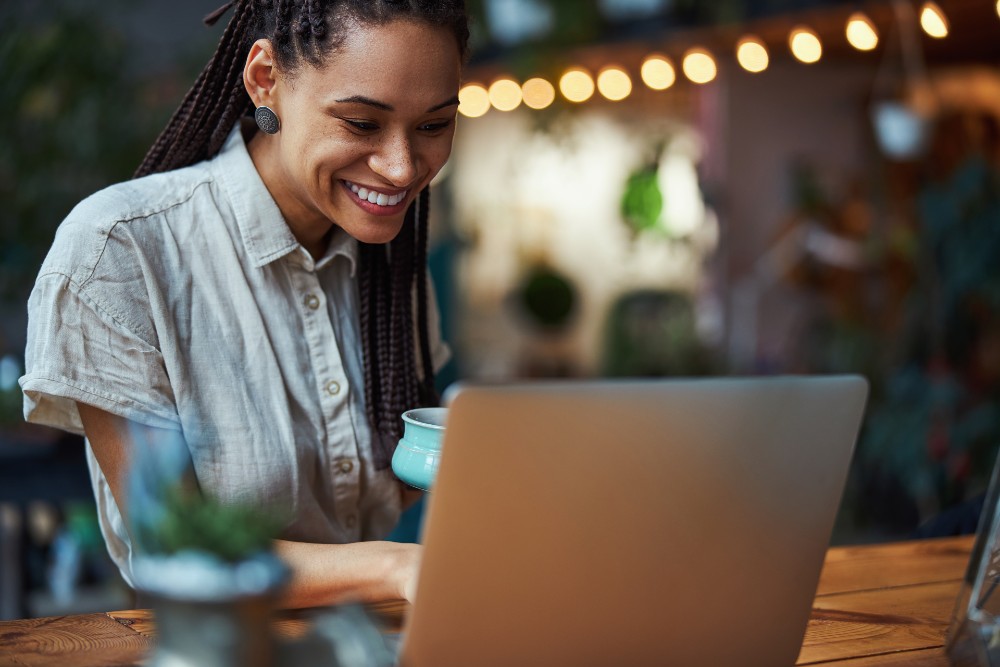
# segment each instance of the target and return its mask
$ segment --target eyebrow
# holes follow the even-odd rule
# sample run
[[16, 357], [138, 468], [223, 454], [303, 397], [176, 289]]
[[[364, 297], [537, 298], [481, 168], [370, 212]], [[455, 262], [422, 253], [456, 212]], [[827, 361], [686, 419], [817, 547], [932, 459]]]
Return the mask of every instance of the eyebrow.
[[[346, 103], [361, 104], [373, 107], [381, 110], [390, 112], [394, 111], [394, 107], [386, 103], [360, 95], [354, 95], [346, 98], [335, 100], [339, 103]], [[430, 107], [425, 113], [431, 113], [450, 106], [455, 106], [459, 104], [459, 100], [456, 95], [443, 102]]]

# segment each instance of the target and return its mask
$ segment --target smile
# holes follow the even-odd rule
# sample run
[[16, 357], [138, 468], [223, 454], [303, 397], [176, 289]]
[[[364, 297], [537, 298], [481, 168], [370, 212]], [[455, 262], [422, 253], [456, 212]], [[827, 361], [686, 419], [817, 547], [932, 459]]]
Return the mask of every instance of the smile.
[[405, 190], [392, 194], [378, 191], [374, 189], [370, 189], [345, 180], [344, 183], [349, 190], [356, 195], [359, 200], [381, 207], [391, 207], [395, 206], [404, 200], [410, 190]]

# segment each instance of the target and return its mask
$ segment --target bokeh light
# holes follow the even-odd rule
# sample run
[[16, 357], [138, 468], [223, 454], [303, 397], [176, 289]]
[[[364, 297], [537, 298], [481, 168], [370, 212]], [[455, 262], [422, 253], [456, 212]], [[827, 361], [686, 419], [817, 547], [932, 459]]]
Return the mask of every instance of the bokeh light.
[[539, 77], [535, 77], [527, 80], [522, 86], [522, 96], [525, 105], [533, 109], [543, 109], [552, 104], [555, 98], [555, 90], [553, 85], [545, 79]]
[[642, 79], [647, 86], [654, 90], [664, 90], [673, 85], [676, 79], [676, 74], [675, 69], [671, 61], [664, 56], [658, 54], [654, 54], [647, 57], [642, 64], [640, 72]]
[[459, 104], [458, 111], [467, 117], [474, 118], [484, 115], [490, 109], [490, 101], [487, 89], [481, 85], [473, 83], [462, 87], [459, 92]]
[[490, 87], [488, 92], [489, 100], [493, 107], [501, 111], [510, 111], [516, 108], [521, 104], [522, 98], [521, 86], [517, 82], [507, 78], [502, 78], [495, 81]]
[[688, 79], [695, 83], [702, 84], [712, 81], [717, 76], [717, 66], [715, 60], [709, 52], [703, 49], [695, 48], [686, 52], [683, 58], [682, 65], [683, 72]]
[[920, 22], [925, 33], [934, 38], [943, 38], [948, 35], [949, 29], [947, 20], [943, 12], [938, 5], [933, 2], [925, 2], [922, 7], [920, 15]]
[[559, 88], [564, 97], [569, 101], [579, 103], [588, 100], [593, 94], [595, 89], [595, 85], [592, 77], [589, 72], [581, 68], [575, 68], [564, 73], [559, 82]]
[[753, 36], [746, 36], [739, 41], [736, 53], [739, 64], [746, 70], [750, 72], [756, 73], [764, 71], [769, 66], [769, 55], [766, 47], [762, 41], [758, 38]]
[[848, 20], [846, 28], [846, 37], [849, 43], [855, 48], [862, 51], [868, 51], [874, 49], [877, 45], [879, 40], [877, 32], [874, 26], [870, 20], [865, 14], [859, 12], [851, 15]]
[[597, 78], [597, 88], [604, 97], [612, 101], [619, 101], [625, 99], [631, 93], [632, 87], [632, 83], [628, 74], [622, 68], [615, 66], [610, 66], [601, 70]]
[[794, 56], [800, 61], [804, 63], [809, 64], [819, 61], [822, 55], [822, 46], [818, 36], [815, 32], [808, 28], [799, 26], [791, 32], [789, 39], [790, 48]]

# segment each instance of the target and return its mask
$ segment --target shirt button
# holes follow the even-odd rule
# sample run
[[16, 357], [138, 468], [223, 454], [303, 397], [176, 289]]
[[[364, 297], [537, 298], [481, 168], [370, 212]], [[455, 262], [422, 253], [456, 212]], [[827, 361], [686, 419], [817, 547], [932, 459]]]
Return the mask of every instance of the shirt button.
[[357, 521], [357, 517], [354, 515], [349, 515], [346, 520], [346, 525], [348, 529], [353, 529], [356, 525]]
[[320, 304], [320, 300], [318, 296], [314, 294], [310, 293], [304, 297], [304, 305], [311, 310], [315, 310], [319, 308]]
[[349, 460], [342, 460], [337, 463], [337, 470], [342, 474], [346, 474], [350, 473], [353, 469], [353, 462]]
[[326, 390], [331, 396], [335, 396], [339, 393], [341, 388], [339, 382], [331, 380], [326, 385]]

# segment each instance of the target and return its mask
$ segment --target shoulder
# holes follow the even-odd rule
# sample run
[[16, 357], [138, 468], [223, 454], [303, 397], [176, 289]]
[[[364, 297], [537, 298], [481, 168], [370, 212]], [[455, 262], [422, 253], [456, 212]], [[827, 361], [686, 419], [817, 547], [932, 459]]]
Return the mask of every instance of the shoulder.
[[195, 216], [192, 211], [205, 200], [212, 201], [213, 177], [205, 162], [189, 167], [115, 184], [86, 198], [75, 207], [58, 227], [54, 241], [42, 267], [41, 275], [57, 273], [78, 284], [87, 282], [105, 257], [109, 244], [116, 243], [132, 246], [135, 251], [155, 251], [155, 246], [173, 226], [191, 224]]

